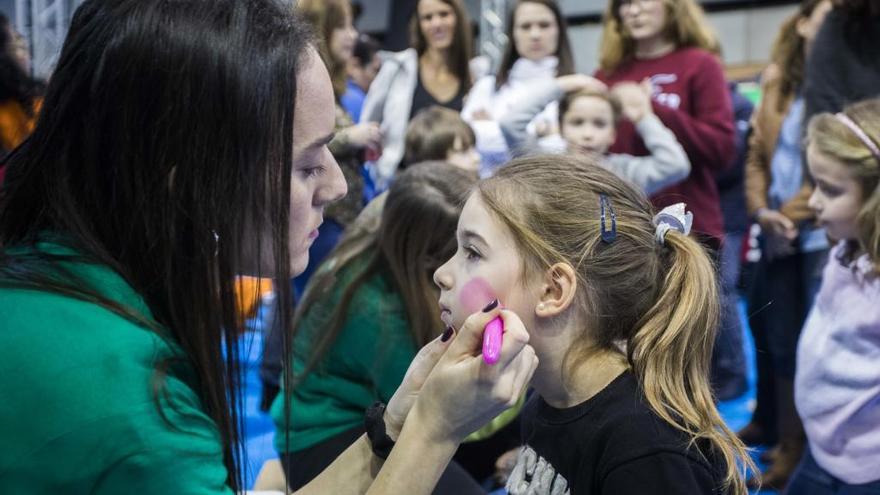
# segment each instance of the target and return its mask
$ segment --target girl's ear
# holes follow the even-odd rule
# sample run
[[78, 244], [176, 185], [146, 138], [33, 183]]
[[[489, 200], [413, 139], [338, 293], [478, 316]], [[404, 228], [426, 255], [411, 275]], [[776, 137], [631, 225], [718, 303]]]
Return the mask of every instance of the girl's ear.
[[569, 307], [574, 299], [577, 288], [577, 275], [573, 267], [567, 263], [556, 263], [547, 270], [544, 275], [544, 284], [539, 302], [536, 307], [535, 312], [538, 317], [551, 317], [559, 315]]

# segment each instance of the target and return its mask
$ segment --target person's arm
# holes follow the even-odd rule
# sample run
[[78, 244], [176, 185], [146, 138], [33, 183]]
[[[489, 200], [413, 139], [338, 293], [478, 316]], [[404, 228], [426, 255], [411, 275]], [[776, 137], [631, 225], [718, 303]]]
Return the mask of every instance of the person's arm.
[[682, 181], [687, 178], [691, 170], [691, 165], [686, 154], [672, 132], [664, 126], [655, 115], [651, 114], [643, 117], [635, 126], [651, 155], [637, 157], [629, 155], [610, 155], [606, 163], [609, 168], [618, 175], [634, 183], [650, 195], [664, 188]]
[[[316, 478], [296, 493], [302, 495], [331, 493], [338, 494], [430, 494], [458, 445], [469, 433], [507, 408], [515, 404], [527, 385], [538, 363], [533, 349], [527, 345], [528, 334], [516, 314], [497, 308], [489, 312], [473, 314], [465, 323], [454, 338], [445, 343], [439, 338], [426, 345], [414, 359], [401, 385], [388, 405], [385, 415], [388, 435], [397, 442], [385, 463], [373, 454], [366, 436], [361, 437]], [[500, 360], [493, 366], [485, 365], [481, 355], [483, 329], [490, 320], [500, 315], [506, 325]]]
[[527, 130], [529, 123], [549, 104], [560, 99], [565, 93], [555, 78], [532, 83], [526, 97], [515, 103], [499, 123], [500, 128], [506, 142], [513, 156], [520, 156], [537, 146], [537, 141]]
[[745, 165], [745, 192], [747, 211], [749, 215], [754, 217], [760, 209], [765, 209], [769, 206], [767, 200], [770, 183], [770, 161], [772, 157], [767, 154], [766, 149], [767, 145], [766, 126], [765, 122], [774, 110], [771, 106], [779, 103], [775, 80], [779, 69], [771, 66], [764, 72], [762, 84], [762, 99], [752, 116], [752, 131], [749, 141]]
[[735, 151], [735, 141], [736, 137], [731, 100], [721, 65], [714, 57], [706, 56], [699, 68], [695, 71], [690, 90], [692, 114], [657, 103], [652, 104], [654, 111], [659, 118], [675, 135], [687, 153], [693, 166], [706, 166], [715, 171], [725, 170], [730, 164]]
[[370, 86], [369, 90], [366, 95], [361, 112], [360, 123], [369, 122], [383, 122], [385, 104], [388, 97], [392, 82], [395, 78], [401, 68], [399, 62], [392, 58], [385, 61], [382, 65], [376, 77]]

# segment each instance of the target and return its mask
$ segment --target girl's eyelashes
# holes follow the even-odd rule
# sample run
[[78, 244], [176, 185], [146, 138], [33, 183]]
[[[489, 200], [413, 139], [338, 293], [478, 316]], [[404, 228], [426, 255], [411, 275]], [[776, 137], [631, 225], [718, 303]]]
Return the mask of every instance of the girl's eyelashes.
[[840, 189], [821, 181], [817, 181], [817, 186], [824, 194], [830, 197], [835, 197], [842, 193]]
[[465, 254], [467, 260], [472, 261], [479, 261], [482, 257], [481, 253], [472, 245], [466, 245], [462, 248]]

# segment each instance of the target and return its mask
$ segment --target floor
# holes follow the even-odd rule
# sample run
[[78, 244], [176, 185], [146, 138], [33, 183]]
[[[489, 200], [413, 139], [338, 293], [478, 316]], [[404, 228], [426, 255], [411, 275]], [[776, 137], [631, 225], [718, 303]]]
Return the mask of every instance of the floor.
[[[272, 441], [274, 434], [274, 426], [270, 417], [266, 414], [259, 411], [260, 392], [261, 386], [258, 373], [262, 344], [262, 314], [258, 314], [249, 324], [249, 331], [244, 334], [240, 342], [241, 355], [245, 362], [246, 379], [245, 388], [245, 430], [244, 434], [246, 454], [245, 477], [248, 487], [252, 485], [260, 468], [265, 461], [277, 457]], [[719, 403], [719, 411], [729, 426], [735, 431], [742, 427], [749, 421], [754, 404], [755, 385], [754, 360], [754, 352], [750, 332], [746, 331], [745, 345], [749, 369], [749, 387], [747, 392], [738, 399]], [[761, 490], [760, 495], [771, 495], [777, 492]], [[741, 318], [745, 323], [744, 307], [740, 305]], [[760, 450], [756, 450], [754, 454], [757, 460]]]

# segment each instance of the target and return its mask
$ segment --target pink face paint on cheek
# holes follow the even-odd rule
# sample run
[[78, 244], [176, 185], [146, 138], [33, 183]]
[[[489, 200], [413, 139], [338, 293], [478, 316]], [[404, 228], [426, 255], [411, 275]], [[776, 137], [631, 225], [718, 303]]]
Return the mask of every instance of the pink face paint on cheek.
[[[495, 291], [485, 279], [477, 277], [471, 280], [464, 285], [460, 294], [459, 301], [463, 309], [469, 314], [480, 311], [491, 302], [497, 298]], [[490, 321], [486, 326], [484, 330], [482, 352], [484, 360], [487, 364], [492, 365], [499, 361], [502, 344], [504, 328], [503, 321], [500, 316]]]
[[480, 277], [476, 277], [467, 282], [462, 288], [459, 297], [459, 302], [467, 315], [480, 311], [489, 303], [497, 298], [496, 293], [489, 283], [484, 279]]

